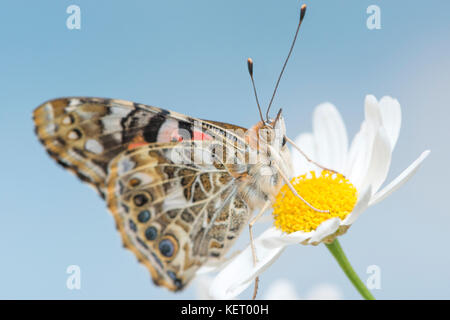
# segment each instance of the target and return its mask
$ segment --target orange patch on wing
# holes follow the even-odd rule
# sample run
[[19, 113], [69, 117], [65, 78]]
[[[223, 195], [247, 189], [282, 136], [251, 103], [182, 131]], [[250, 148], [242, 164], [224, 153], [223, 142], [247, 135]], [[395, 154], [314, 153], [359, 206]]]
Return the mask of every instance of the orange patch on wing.
[[[212, 140], [212, 138], [210, 135], [206, 134], [201, 131], [195, 130], [192, 134], [192, 140], [201, 140], [199, 141], [208, 140]], [[173, 132], [171, 136], [171, 141], [176, 141], [180, 142], [184, 140], [183, 137], [184, 136], [179, 135], [178, 130], [177, 130]]]
[[133, 139], [128, 146], [128, 150], [130, 150], [143, 146], [150, 144], [146, 142], [143, 137], [139, 135], [134, 138]]
[[193, 140], [212, 140], [212, 138], [211, 136], [200, 131], [194, 131], [193, 134]]

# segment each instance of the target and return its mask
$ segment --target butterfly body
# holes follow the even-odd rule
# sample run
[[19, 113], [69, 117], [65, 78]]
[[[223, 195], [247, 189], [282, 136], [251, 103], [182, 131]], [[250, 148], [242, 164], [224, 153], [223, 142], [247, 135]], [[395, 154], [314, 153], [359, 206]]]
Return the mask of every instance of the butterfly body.
[[283, 141], [285, 131], [284, 122], [282, 118], [272, 127], [261, 122], [248, 130], [234, 125], [192, 118], [178, 113], [122, 100], [78, 97], [54, 99], [41, 105], [33, 112], [37, 135], [51, 157], [64, 167], [95, 188], [104, 199], [113, 215], [125, 247], [129, 248], [149, 270], [155, 283], [176, 291], [181, 289], [193, 278], [200, 267], [223, 257], [242, 231], [254, 210], [260, 209], [268, 200], [272, 202], [282, 185], [282, 180], [276, 168], [280, 168], [287, 177], [291, 175], [291, 166], [289, 152]]

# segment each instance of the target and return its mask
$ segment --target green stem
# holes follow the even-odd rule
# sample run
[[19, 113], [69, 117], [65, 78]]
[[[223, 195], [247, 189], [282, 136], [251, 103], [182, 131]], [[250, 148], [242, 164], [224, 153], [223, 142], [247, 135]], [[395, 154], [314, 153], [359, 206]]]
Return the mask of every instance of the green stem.
[[365, 300], [375, 300], [374, 296], [370, 292], [365, 285], [358, 276], [352, 267], [339, 243], [337, 238], [330, 244], [325, 244], [334, 257], [344, 272], [355, 287]]

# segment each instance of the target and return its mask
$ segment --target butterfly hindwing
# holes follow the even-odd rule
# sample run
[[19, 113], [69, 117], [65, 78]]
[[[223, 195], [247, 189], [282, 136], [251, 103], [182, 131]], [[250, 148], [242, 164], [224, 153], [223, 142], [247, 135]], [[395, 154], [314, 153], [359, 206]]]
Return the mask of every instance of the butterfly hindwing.
[[[115, 158], [110, 165], [110, 173], [107, 180], [107, 204], [114, 217], [124, 243], [150, 271], [155, 283], [173, 290], [179, 290], [190, 281], [199, 267], [209, 260], [221, 258], [237, 237], [248, 219], [251, 210], [241, 198], [239, 192], [239, 184], [219, 159], [214, 156], [214, 142], [187, 141], [180, 143], [152, 144], [127, 151]], [[194, 154], [198, 155], [199, 151], [203, 157], [202, 161], [195, 161]]]

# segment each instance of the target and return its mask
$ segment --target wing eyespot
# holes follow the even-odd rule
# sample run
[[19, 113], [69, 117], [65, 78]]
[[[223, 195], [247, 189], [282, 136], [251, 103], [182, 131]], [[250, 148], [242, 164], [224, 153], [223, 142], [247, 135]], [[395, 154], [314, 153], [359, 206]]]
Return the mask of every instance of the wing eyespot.
[[174, 237], [170, 235], [165, 235], [160, 241], [158, 245], [158, 248], [161, 254], [166, 258], [171, 258], [175, 256], [177, 254], [178, 250], [178, 243]]
[[136, 194], [133, 198], [133, 201], [136, 207], [141, 207], [149, 202], [150, 200], [147, 194], [139, 193], [140, 194]]
[[138, 214], [137, 218], [140, 223], [144, 223], [150, 220], [151, 214], [149, 210], [143, 210]]
[[158, 232], [156, 228], [153, 226], [149, 226], [145, 231], [145, 236], [147, 240], [152, 241], [156, 239], [158, 234]]

